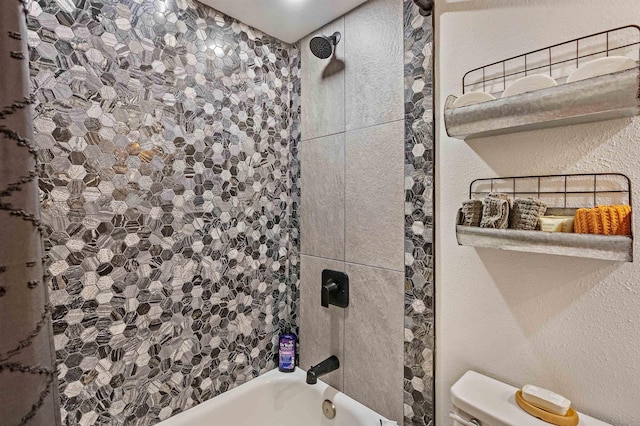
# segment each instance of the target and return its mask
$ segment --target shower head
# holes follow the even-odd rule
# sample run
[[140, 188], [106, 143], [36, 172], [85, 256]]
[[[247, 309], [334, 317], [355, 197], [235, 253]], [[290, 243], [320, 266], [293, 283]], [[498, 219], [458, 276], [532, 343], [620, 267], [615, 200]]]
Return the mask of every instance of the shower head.
[[330, 36], [317, 35], [312, 38], [310, 42], [310, 49], [313, 54], [317, 57], [321, 59], [328, 59], [333, 55], [334, 47], [340, 42], [341, 36], [340, 32], [336, 32]]

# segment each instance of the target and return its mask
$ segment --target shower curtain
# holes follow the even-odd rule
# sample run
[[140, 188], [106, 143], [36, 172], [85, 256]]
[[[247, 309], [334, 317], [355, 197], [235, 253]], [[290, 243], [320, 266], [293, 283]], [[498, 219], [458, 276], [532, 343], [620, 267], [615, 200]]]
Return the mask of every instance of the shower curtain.
[[42, 240], [40, 232], [36, 152], [31, 145], [32, 129], [31, 100], [29, 86], [29, 55], [26, 39], [26, 0], [2, 0], [0, 7], [0, 384], [0, 424], [8, 426], [27, 425], [51, 426], [60, 424], [52, 342], [51, 311], [43, 278]]

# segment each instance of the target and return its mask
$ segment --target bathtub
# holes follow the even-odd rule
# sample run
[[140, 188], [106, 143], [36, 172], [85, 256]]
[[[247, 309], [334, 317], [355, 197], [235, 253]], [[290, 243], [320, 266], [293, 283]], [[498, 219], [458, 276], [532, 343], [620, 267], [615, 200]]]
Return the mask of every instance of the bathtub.
[[[236, 388], [162, 422], [157, 426], [339, 426], [387, 426], [396, 425], [375, 412], [319, 380], [315, 386], [306, 384], [306, 372], [297, 368], [294, 373], [282, 373], [277, 370], [271, 371]], [[325, 418], [321, 405], [326, 398], [334, 403], [336, 415], [333, 419]]]

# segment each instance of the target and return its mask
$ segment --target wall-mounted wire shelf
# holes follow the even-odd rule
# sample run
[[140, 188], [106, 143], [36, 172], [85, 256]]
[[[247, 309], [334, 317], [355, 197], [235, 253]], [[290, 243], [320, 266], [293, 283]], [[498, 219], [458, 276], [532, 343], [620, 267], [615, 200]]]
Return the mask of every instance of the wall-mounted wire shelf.
[[468, 139], [545, 128], [635, 116], [640, 114], [640, 70], [637, 68], [565, 84], [568, 75], [588, 60], [615, 55], [626, 56], [640, 62], [640, 26], [630, 25], [576, 39], [540, 49], [480, 67], [466, 73], [462, 82], [462, 92], [483, 91], [499, 96], [509, 84], [521, 77], [536, 74], [548, 74], [558, 82], [557, 86], [458, 108], [451, 108], [457, 97], [450, 95], [445, 104], [445, 125], [449, 136], [464, 139]]
[[567, 209], [588, 208], [600, 205], [613, 205], [620, 204], [631, 205], [631, 185], [630, 180], [626, 175], [617, 173], [590, 173], [586, 174], [571, 174], [505, 177], [476, 179], [469, 185], [469, 199], [481, 199], [490, 193], [505, 193], [514, 198], [523, 198], [532, 197], [543, 200], [550, 209]]
[[481, 91], [499, 95], [503, 92], [510, 83], [522, 77], [535, 74], [545, 74], [553, 78], [560, 84], [565, 83], [568, 75], [580, 66], [591, 60], [612, 56], [625, 56], [640, 62], [640, 26], [634, 25], [629, 25], [597, 33], [549, 46], [479, 67], [469, 71], [463, 76], [462, 85], [462, 94], [472, 91]]
[[[595, 173], [593, 174], [574, 174], [508, 177], [477, 179], [470, 184], [469, 196], [473, 199], [481, 199], [491, 192], [507, 193], [514, 198], [538, 197], [549, 206], [547, 214], [566, 215], [574, 215], [577, 208], [592, 207], [599, 205], [632, 204], [631, 183], [626, 175], [614, 173]], [[525, 231], [509, 229], [501, 230], [456, 225], [456, 234], [459, 245], [486, 248], [558, 255], [626, 262], [633, 262], [633, 236], [612, 236], [585, 234], [553, 233], [538, 231]]]

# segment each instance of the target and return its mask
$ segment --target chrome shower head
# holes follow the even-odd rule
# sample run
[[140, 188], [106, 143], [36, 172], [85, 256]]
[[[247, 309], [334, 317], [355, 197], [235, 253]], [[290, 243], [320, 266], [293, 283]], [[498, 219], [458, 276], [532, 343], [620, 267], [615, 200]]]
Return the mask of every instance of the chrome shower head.
[[330, 58], [333, 54], [335, 46], [340, 42], [341, 36], [340, 32], [336, 32], [330, 36], [317, 35], [312, 38], [310, 42], [310, 49], [313, 54], [317, 57], [321, 59], [326, 59]]

